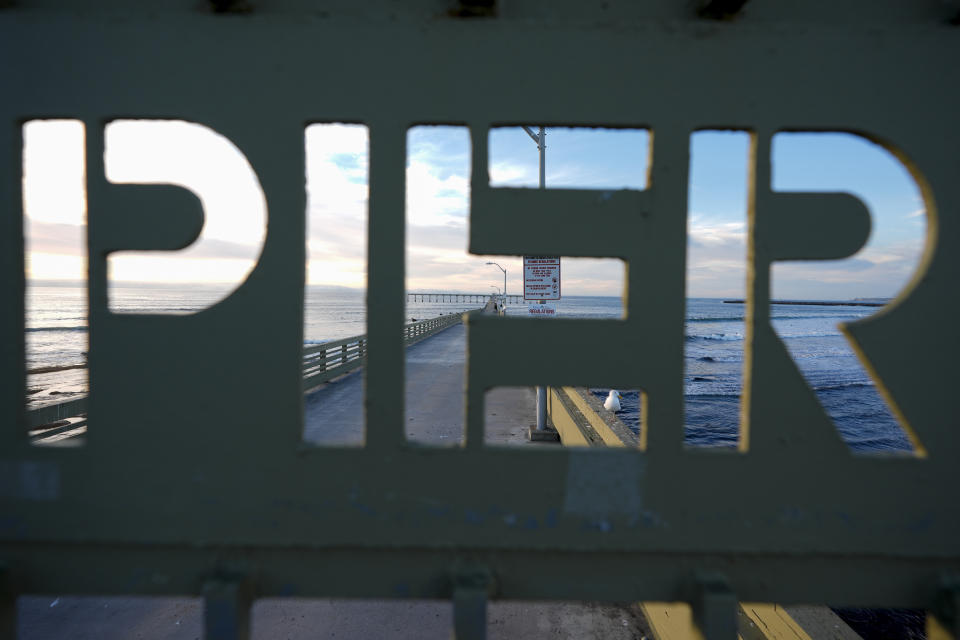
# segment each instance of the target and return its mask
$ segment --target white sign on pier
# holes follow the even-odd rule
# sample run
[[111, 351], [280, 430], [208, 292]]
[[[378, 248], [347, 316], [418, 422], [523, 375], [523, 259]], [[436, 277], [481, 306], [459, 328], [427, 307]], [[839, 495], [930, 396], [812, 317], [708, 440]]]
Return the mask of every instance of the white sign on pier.
[[560, 265], [560, 257], [540, 256], [524, 256], [524, 300], [559, 300], [561, 296]]

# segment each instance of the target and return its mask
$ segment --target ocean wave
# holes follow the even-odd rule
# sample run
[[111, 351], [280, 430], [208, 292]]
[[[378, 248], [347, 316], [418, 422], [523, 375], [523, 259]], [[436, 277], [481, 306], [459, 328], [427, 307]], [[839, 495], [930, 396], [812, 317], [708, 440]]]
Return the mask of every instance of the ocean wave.
[[199, 312], [206, 308], [202, 306], [188, 307], [168, 307], [160, 305], [156, 306], [150, 306], [146, 304], [137, 306], [129, 305], [116, 308], [112, 310], [114, 313], [126, 315], [142, 315], [165, 314], [189, 314]]
[[86, 332], [89, 328], [86, 326], [54, 326], [52, 327], [30, 327], [26, 328], [26, 332]]
[[[825, 320], [852, 320], [859, 319], [864, 316], [847, 314], [811, 315], [781, 315], [771, 314], [771, 319], [775, 321], [782, 320], [816, 320], [820, 321]], [[684, 320], [688, 323], [704, 323], [727, 322], [744, 322], [746, 318], [742, 315], [737, 316], [709, 316], [689, 317]]]
[[770, 318], [774, 321], [783, 320], [815, 320], [819, 321], [826, 320], [836, 320], [840, 321], [845, 320], [855, 320], [866, 316], [860, 315], [848, 314], [828, 314], [816, 315], [812, 314], [808, 315], [783, 315], [771, 314]]
[[742, 354], [730, 355], [726, 356], [720, 355], [710, 355], [697, 357], [696, 360], [700, 362], [713, 363], [735, 363], [743, 361]]
[[686, 323], [696, 323], [719, 322], [744, 322], [744, 316], [718, 316], [714, 317], [708, 316], [702, 317], [692, 317], [686, 318]]
[[686, 342], [707, 341], [743, 341], [743, 335], [738, 333], [736, 334], [714, 333], [715, 334], [701, 335], [690, 335], [686, 336]]
[[[775, 331], [779, 338], [784, 339], [823, 338], [829, 338], [840, 337], [843, 335], [837, 330], [832, 329], [817, 331], [799, 331], [791, 332], [783, 330], [777, 330], [775, 326]], [[744, 335], [738, 332], [730, 333], [715, 332], [717, 333], [704, 334], [700, 335], [694, 334], [686, 336], [686, 341], [690, 342], [705, 341], [743, 341]]]
[[892, 433], [885, 435], [878, 435], [863, 437], [854, 437], [850, 435], [844, 435], [845, 442], [854, 450], [860, 452], [908, 452], [912, 451], [909, 441], [901, 431], [900, 433]]
[[862, 388], [873, 387], [876, 385], [872, 382], [864, 381], [839, 383], [821, 386], [815, 386], [814, 391], [824, 391], [841, 390], [851, 388]]
[[783, 340], [791, 340], [817, 338], [842, 338], [843, 334], [838, 331], [831, 332], [827, 331], [821, 332], [799, 332], [791, 333], [776, 331], [778, 337]]
[[38, 367], [30, 369], [26, 372], [29, 374], [40, 374], [51, 373], [75, 369], [83, 369], [87, 367], [87, 365], [82, 363], [80, 364], [73, 364], [57, 365]]
[[724, 392], [720, 392], [713, 390], [700, 393], [691, 392], [688, 387], [684, 393], [685, 399], [697, 399], [697, 400], [713, 398], [737, 398], [741, 395], [740, 390]]

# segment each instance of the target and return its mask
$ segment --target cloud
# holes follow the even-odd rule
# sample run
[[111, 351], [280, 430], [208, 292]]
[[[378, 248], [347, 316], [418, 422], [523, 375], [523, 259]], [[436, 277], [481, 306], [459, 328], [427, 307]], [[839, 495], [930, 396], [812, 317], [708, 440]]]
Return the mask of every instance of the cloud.
[[713, 222], [708, 222], [701, 216], [694, 214], [690, 219], [688, 237], [688, 244], [694, 247], [743, 247], [746, 243], [746, 223], [741, 221]]
[[309, 284], [321, 284], [362, 287], [366, 284], [367, 218], [369, 189], [367, 185], [369, 160], [367, 128], [361, 125], [321, 124], [308, 127], [306, 133], [307, 218], [308, 262], [307, 280]]
[[24, 126], [23, 183], [24, 203], [26, 215], [35, 222], [70, 225], [80, 225], [84, 224], [85, 202], [84, 161], [84, 128], [82, 122], [65, 120], [51, 121], [31, 121]]
[[455, 249], [466, 257], [467, 237], [467, 229], [464, 222], [441, 225], [407, 225], [407, 243], [408, 251], [427, 251], [435, 249]]
[[83, 227], [71, 224], [52, 223], [29, 219], [25, 220], [25, 235], [28, 240], [26, 247], [29, 252], [82, 256], [86, 256], [86, 234]]
[[357, 153], [335, 153], [330, 156], [330, 162], [343, 172], [349, 174], [351, 178], [355, 176], [357, 172], [365, 168], [365, 154], [359, 152]]
[[445, 126], [419, 126], [411, 129], [408, 134], [408, 164], [417, 163], [430, 165], [439, 179], [444, 180], [451, 175], [467, 176], [469, 172], [471, 151], [469, 133], [465, 127]]
[[[471, 155], [468, 132], [462, 127], [416, 127], [409, 132], [406, 174], [406, 227], [407, 285], [413, 289], [485, 292], [491, 285], [502, 286], [502, 271], [485, 263], [492, 259], [507, 267], [510, 292], [521, 292], [521, 258], [513, 256], [470, 256], [466, 251], [468, 241]], [[307, 222], [311, 283], [365, 287], [369, 161], [367, 129], [363, 125], [312, 125], [306, 130]], [[24, 186], [29, 186], [27, 201], [31, 273], [59, 273], [72, 265], [81, 274], [84, 248], [82, 158], [82, 124], [27, 129], [27, 138], [40, 153], [25, 156]], [[903, 230], [925, 222], [922, 200], [916, 199], [901, 207], [873, 211], [878, 231], [860, 254], [842, 261], [793, 262], [774, 265], [773, 292], [779, 297], [847, 297], [892, 295], [905, 285], [919, 264], [918, 240], [903, 241]], [[687, 294], [694, 296], [743, 296], [747, 269], [747, 226], [741, 204], [722, 193], [698, 189], [705, 208], [690, 213], [687, 246]], [[233, 277], [245, 248], [255, 244], [258, 237], [242, 231], [247, 216], [242, 211], [258, 195], [231, 185], [222, 192], [205, 196], [205, 205], [220, 212], [242, 212], [221, 217], [224, 223], [208, 230], [209, 242], [173, 272], [150, 271], [150, 253], [140, 257], [127, 273], [145, 278], [206, 279]], [[623, 264], [617, 260], [563, 259], [564, 294], [620, 295], [623, 282]], [[616, 169], [614, 159], [604, 154], [575, 154], [565, 157], [559, 146], [548, 158], [548, 186], [603, 186], [605, 174]], [[490, 164], [491, 184], [536, 186], [538, 179], [535, 147], [521, 135], [516, 152]], [[179, 169], [189, 174], [223, 161], [192, 152]], [[152, 140], [150, 148], [183, 147], [184, 141]]]
[[470, 187], [465, 169], [461, 174], [447, 173], [445, 177], [441, 177], [435, 167], [425, 161], [410, 161], [406, 173], [406, 198], [407, 224], [425, 226], [451, 223], [466, 218], [468, 212]]
[[[731, 221], [729, 217], [691, 213], [689, 220], [687, 260], [687, 295], [694, 297], [743, 297], [746, 278], [746, 221]], [[742, 212], [738, 217], [743, 218]]]
[[490, 163], [488, 169], [490, 180], [490, 185], [497, 187], [522, 186], [534, 186], [538, 184], [538, 174], [528, 166], [504, 161]]
[[904, 289], [921, 263], [921, 250], [914, 242], [903, 242], [879, 246], [869, 245], [853, 257], [836, 261], [814, 261], [777, 263], [773, 265], [772, 280], [775, 297], [840, 298], [873, 297], [894, 297]]

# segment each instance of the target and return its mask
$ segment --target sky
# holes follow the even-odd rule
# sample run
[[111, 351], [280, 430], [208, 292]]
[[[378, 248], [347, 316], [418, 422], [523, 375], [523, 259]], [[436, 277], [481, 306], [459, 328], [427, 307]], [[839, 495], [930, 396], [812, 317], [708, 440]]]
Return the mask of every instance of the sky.
[[[111, 282], [232, 283], [238, 287], [255, 264], [265, 237], [268, 209], [254, 171], [234, 144], [208, 127], [177, 121], [117, 121], [106, 127], [106, 178], [117, 183], [164, 183], [182, 185], [198, 195], [205, 210], [205, 227], [194, 245], [177, 252], [119, 252], [108, 258]], [[887, 150], [856, 135], [839, 133], [779, 133], [773, 141], [773, 188], [778, 191], [846, 191], [862, 199], [871, 213], [872, 231], [865, 248], [846, 260], [775, 264], [772, 278], [774, 298], [829, 299], [894, 296], [904, 287], [921, 261], [927, 221], [918, 187], [901, 163]], [[507, 269], [507, 293], [522, 293], [520, 256], [473, 256], [466, 253], [469, 218], [470, 139], [464, 127], [416, 127], [408, 132], [406, 223], [407, 290], [488, 293], [504, 288], [503, 273], [492, 261]], [[361, 288], [365, 287], [368, 153], [367, 131], [362, 125], [312, 125], [305, 130], [308, 247], [307, 284]], [[687, 296], [696, 297], [743, 297], [745, 284], [747, 180], [749, 136], [746, 132], [697, 132], [692, 136], [688, 210]], [[77, 121], [37, 121], [25, 124], [24, 175], [28, 278], [39, 280], [79, 280], [85, 273], [83, 159], [83, 126]], [[546, 188], [645, 189], [650, 137], [647, 131], [547, 128]], [[492, 130], [489, 142], [491, 186], [538, 187], [538, 152], [535, 142], [518, 126]], [[619, 295], [623, 289], [624, 267], [618, 259], [563, 259], [562, 278], [564, 295]]]

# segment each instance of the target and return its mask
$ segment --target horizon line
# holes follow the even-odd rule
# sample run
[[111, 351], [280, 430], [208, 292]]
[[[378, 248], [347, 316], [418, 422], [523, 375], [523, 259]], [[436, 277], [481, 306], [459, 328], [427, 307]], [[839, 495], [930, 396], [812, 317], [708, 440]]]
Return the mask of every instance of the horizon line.
[[[212, 282], [152, 282], [119, 281], [110, 283], [111, 287], [128, 288], [173, 288], [187, 286], [218, 287], [236, 286], [236, 283]], [[26, 279], [24, 283], [28, 286], [51, 287], [79, 287], [84, 285], [85, 280]], [[781, 300], [814, 301], [845, 301], [874, 300], [891, 301], [893, 297], [879, 296], [854, 296], [841, 298], [804, 298], [796, 297], [772, 299], [771, 303]], [[453, 295], [457, 294], [482, 296], [489, 295], [499, 295], [494, 293], [444, 290], [407, 289], [404, 294], [414, 294]], [[362, 293], [367, 291], [367, 287], [355, 287], [331, 284], [306, 284], [306, 288], [317, 288]], [[686, 299], [746, 300], [743, 295], [686, 295]], [[623, 298], [617, 294], [574, 293], [565, 297], [573, 297]], [[510, 296], [522, 296], [522, 294], [506, 294]], [[535, 300], [528, 300], [524, 302], [532, 302]]]

